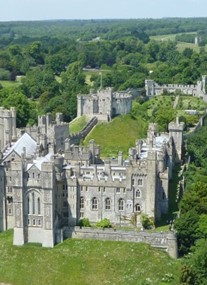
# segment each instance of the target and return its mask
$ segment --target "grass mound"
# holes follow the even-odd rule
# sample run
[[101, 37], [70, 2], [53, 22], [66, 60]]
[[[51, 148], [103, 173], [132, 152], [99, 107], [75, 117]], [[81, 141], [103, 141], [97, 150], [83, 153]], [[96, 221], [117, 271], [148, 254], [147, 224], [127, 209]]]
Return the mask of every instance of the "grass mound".
[[102, 123], [97, 125], [89, 134], [84, 141], [84, 145], [88, 145], [89, 141], [94, 138], [94, 141], [101, 146], [101, 156], [106, 157], [108, 156], [113, 157], [113, 156], [117, 157], [118, 151], [122, 151], [126, 157], [128, 153], [128, 148], [135, 145], [135, 141], [140, 138], [146, 137], [147, 124], [144, 120], [139, 117], [134, 117], [129, 114], [127, 115], [119, 116], [115, 118], [109, 123]]

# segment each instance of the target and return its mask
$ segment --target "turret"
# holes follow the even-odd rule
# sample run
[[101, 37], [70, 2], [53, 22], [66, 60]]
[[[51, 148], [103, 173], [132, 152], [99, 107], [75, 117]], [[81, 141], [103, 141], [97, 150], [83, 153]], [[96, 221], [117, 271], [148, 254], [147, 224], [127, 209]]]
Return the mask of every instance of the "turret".
[[147, 178], [146, 197], [146, 214], [153, 218], [155, 218], [155, 212], [154, 214], [155, 205], [156, 191], [157, 173], [157, 161], [156, 157], [157, 155], [156, 151], [152, 150], [149, 150], [147, 154]]

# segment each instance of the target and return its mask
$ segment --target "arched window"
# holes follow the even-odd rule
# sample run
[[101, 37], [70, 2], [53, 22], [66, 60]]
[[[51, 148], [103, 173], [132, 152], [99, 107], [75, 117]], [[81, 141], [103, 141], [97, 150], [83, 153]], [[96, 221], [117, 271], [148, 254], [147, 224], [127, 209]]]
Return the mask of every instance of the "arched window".
[[84, 209], [84, 197], [80, 197], [80, 209]]
[[96, 197], [95, 196], [92, 200], [92, 210], [97, 210], [98, 208], [98, 201]]
[[35, 195], [33, 191], [32, 196], [32, 214], [35, 214]]
[[38, 198], [37, 201], [38, 215], [42, 214], [41, 213], [41, 207], [40, 202], [40, 198]]
[[141, 212], [141, 208], [140, 204], [136, 204], [135, 207], [135, 212]]
[[138, 189], [136, 192], [136, 198], [140, 198], [141, 196], [141, 191]]
[[122, 198], [118, 200], [118, 209], [119, 211], [123, 211], [124, 209], [124, 200]]
[[106, 198], [105, 201], [105, 210], [110, 210], [111, 208], [111, 202], [110, 198]]

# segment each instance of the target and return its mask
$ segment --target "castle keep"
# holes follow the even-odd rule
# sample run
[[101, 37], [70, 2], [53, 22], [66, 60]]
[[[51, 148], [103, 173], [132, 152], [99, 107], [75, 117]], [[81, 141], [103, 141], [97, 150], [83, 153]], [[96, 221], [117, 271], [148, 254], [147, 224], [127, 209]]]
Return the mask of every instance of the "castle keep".
[[[181, 159], [183, 129], [184, 125], [177, 120], [169, 125], [169, 133], [158, 134], [155, 123], [149, 125], [147, 138], [137, 141], [134, 147], [129, 149], [128, 159], [123, 158], [122, 152], [118, 153], [117, 159], [101, 159], [100, 149], [92, 139], [88, 147], [83, 147], [71, 144], [69, 137], [69, 131], [68, 124], [63, 123], [61, 114], [57, 114], [56, 121], [52, 122], [50, 115], [38, 117], [38, 126], [21, 130], [16, 129], [16, 114], [14, 109], [7, 110], [1, 109], [0, 116], [0, 122], [7, 120], [6, 124], [0, 124], [1, 142], [0, 189], [0, 231], [14, 227], [14, 236], [13, 243], [18, 246], [28, 242], [38, 242], [47, 247], [53, 247], [55, 243], [59, 241], [58, 234], [62, 228], [76, 225], [81, 218], [85, 217], [94, 223], [107, 217], [113, 224], [124, 225], [130, 224], [131, 217], [136, 217], [136, 223], [140, 226], [140, 214], [145, 213], [157, 221], [162, 214], [168, 212], [168, 187], [174, 163]], [[112, 104], [117, 111], [118, 102]], [[111, 103], [115, 99], [110, 92]], [[108, 109], [105, 109], [106, 118]]]
[[121, 92], [113, 92], [112, 88], [102, 89], [94, 93], [92, 91], [90, 95], [78, 95], [77, 100], [78, 98], [77, 113], [77, 117], [79, 117], [83, 115], [87, 115], [90, 119], [91, 118], [95, 116], [97, 117], [99, 121], [107, 121], [111, 120], [112, 117], [122, 114], [123, 115], [128, 113], [131, 111], [132, 101], [132, 95], [127, 93]]

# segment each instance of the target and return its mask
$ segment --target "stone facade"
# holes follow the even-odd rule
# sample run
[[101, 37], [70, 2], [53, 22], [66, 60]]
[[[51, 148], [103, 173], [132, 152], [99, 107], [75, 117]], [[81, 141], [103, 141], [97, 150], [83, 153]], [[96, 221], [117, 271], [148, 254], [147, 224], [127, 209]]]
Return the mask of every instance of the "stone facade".
[[85, 115], [91, 118], [95, 116], [96, 117], [97, 117], [99, 121], [107, 121], [111, 120], [111, 118], [117, 115], [130, 113], [129, 112], [131, 111], [132, 101], [132, 95], [128, 93], [120, 92], [113, 92], [112, 88], [108, 88], [106, 89], [102, 89], [100, 90], [96, 93], [91, 92], [89, 95], [78, 95], [77, 100], [78, 98], [77, 111], [77, 117], [79, 117], [83, 115]]
[[203, 98], [204, 101], [207, 101], [206, 86], [207, 76], [205, 75], [203, 75], [201, 81], [198, 81], [196, 85], [192, 85], [172, 84], [168, 84], [160, 85], [154, 81], [152, 80], [145, 80], [145, 84], [146, 96], [151, 97], [162, 94], [165, 92], [172, 93], [176, 93], [174, 92], [179, 91], [184, 94], [189, 95], [195, 96], [201, 98]]
[[[47, 247], [52, 247], [60, 238], [58, 234], [63, 226], [75, 226], [81, 218], [85, 217], [94, 223], [104, 218], [110, 219], [112, 223], [120, 225], [129, 225], [132, 217], [136, 217], [136, 223], [140, 226], [140, 214], [145, 213], [155, 220], [159, 219], [163, 213], [167, 213], [169, 200], [168, 191], [168, 186], [174, 163], [181, 158], [183, 129], [184, 125], [177, 120], [169, 125], [169, 133], [158, 134], [155, 123], [149, 125], [147, 139], [138, 140], [133, 148], [129, 148], [129, 157], [125, 160], [119, 151], [117, 159], [100, 159], [100, 147], [92, 140], [87, 147], [72, 145], [69, 138], [68, 125], [61, 121], [61, 115], [58, 114], [54, 123], [50, 119], [50, 115], [39, 117], [37, 128], [27, 128], [23, 131], [17, 130], [19, 138], [15, 143], [11, 140], [7, 148], [3, 148], [0, 169], [0, 230], [14, 228], [14, 245], [21, 245], [27, 242], [38, 242]], [[12, 139], [12, 127], [10, 136]]]

